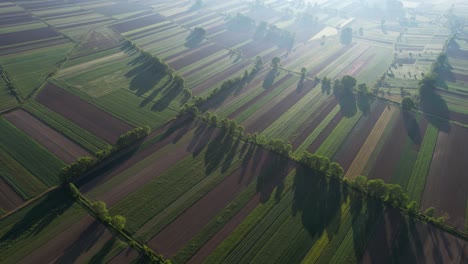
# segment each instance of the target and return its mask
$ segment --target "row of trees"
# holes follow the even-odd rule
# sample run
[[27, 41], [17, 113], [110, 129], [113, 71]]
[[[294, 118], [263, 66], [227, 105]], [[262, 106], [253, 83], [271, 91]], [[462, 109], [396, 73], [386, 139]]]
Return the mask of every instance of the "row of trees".
[[132, 144], [142, 139], [147, 136], [150, 132], [150, 130], [149, 126], [141, 126], [143, 127], [138, 127], [130, 131], [126, 132], [120, 136], [116, 143], [116, 147], [117, 149], [121, 149], [127, 147]]
[[112, 233], [125, 242], [130, 246], [139, 252], [148, 259], [150, 263], [170, 264], [171, 262], [168, 260], [164, 260], [164, 258], [153, 251], [146, 245], [136, 240], [127, 233], [124, 229], [127, 221], [125, 217], [121, 215], [117, 215], [111, 216], [108, 209], [106, 204], [102, 201], [91, 202], [84, 196], [80, 192], [73, 183], [68, 183], [68, 189], [72, 197], [81, 205], [89, 211], [91, 215], [92, 215], [103, 224], [112, 231]]
[[409, 197], [399, 184], [390, 184], [386, 183], [381, 179], [374, 179], [368, 180], [367, 177], [360, 175], [362, 176], [357, 176], [354, 180], [350, 180], [349, 183], [351, 187], [376, 199], [380, 200], [385, 203], [392, 205], [394, 207], [399, 208], [405, 211], [414, 216], [417, 215], [424, 218], [431, 222], [438, 223], [442, 223], [446, 220], [443, 216], [436, 218], [434, 216], [435, 209], [432, 207], [427, 208], [423, 215], [419, 210], [419, 206], [416, 201], [409, 201]]
[[77, 178], [82, 175], [89, 170], [99, 162], [110, 156], [112, 154], [119, 150], [129, 146], [137, 142], [145, 137], [150, 133], [150, 129], [147, 125], [142, 127], [138, 127], [121, 135], [118, 140], [115, 146], [106, 148], [95, 153], [96, 160], [95, 158], [88, 156], [78, 158], [75, 162], [69, 164], [62, 168], [60, 173], [60, 177], [64, 183], [69, 182]]

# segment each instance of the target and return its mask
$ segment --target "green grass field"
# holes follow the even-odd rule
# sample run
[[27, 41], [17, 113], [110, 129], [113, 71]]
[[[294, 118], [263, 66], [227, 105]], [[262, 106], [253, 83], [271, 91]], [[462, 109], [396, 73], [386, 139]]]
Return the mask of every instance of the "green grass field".
[[74, 45], [70, 43], [44, 48], [34, 50], [19, 54], [6, 55], [0, 57], [0, 63], [6, 72], [12, 83], [17, 88], [21, 98], [26, 98], [45, 81], [49, 74], [53, 73], [57, 68], [57, 64], [64, 60], [66, 56], [73, 46]]
[[57, 185], [59, 181], [58, 175], [61, 169], [65, 164], [46, 150], [46, 149], [39, 145], [3, 118], [0, 118], [0, 133], [2, 136], [0, 139], [0, 148], [7, 153], [14, 159], [46, 185], [51, 186]]
[[44, 106], [34, 101], [30, 101], [26, 104], [23, 104], [23, 108], [30, 113], [43, 122], [49, 126], [67, 137], [85, 149], [92, 153], [94, 153], [102, 149], [106, 149], [108, 146], [108, 144], [77, 125], [51, 110]]
[[438, 136], [438, 129], [434, 126], [432, 124], [428, 124], [428, 127], [423, 139], [419, 153], [418, 158], [414, 166], [413, 172], [409, 181], [407, 190], [409, 195], [410, 200], [414, 200], [419, 203], [425, 188], [426, 179], [429, 172], [430, 165], [432, 160], [433, 152], [434, 152]]

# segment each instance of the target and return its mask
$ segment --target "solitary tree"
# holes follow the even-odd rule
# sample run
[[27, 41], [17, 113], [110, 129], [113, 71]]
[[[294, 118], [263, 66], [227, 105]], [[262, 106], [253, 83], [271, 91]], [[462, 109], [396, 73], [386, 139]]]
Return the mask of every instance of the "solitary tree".
[[115, 215], [112, 219], [112, 225], [119, 230], [123, 230], [125, 226], [126, 222], [126, 218], [123, 216], [119, 215]]
[[101, 201], [98, 201], [92, 204], [92, 208], [93, 210], [100, 219], [105, 221], [106, 220], [108, 219], [109, 215], [109, 213], [105, 203]]
[[343, 44], [347, 45], [351, 43], [352, 41], [353, 33], [351, 28], [344, 28], [341, 32], [340, 38], [340, 42]]
[[414, 100], [413, 102], [412, 98], [407, 96], [402, 99], [401, 103], [403, 110], [411, 110], [415, 105]]
[[381, 199], [379, 198], [385, 197], [387, 193], [387, 189], [383, 180], [381, 179], [372, 179], [367, 182], [367, 189], [369, 194], [375, 197]]
[[278, 57], [274, 57], [272, 60], [272, 65], [275, 69], [276, 68], [279, 66], [280, 62], [280, 58]]

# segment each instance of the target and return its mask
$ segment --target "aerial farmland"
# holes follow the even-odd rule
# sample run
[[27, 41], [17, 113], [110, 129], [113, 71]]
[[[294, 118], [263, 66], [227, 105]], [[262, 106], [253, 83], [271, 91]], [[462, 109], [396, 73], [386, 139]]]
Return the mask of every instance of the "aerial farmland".
[[329, 0], [12, 0], [0, 2], [0, 263], [416, 263], [468, 263], [468, 5], [467, 1]]

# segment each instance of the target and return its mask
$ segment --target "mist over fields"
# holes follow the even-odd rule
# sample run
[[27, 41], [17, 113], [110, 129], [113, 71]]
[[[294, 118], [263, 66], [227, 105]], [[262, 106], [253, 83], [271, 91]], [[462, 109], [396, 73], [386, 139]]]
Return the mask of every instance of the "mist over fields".
[[0, 2], [0, 263], [466, 263], [468, 252], [468, 60], [468, 1], [459, 0], [408, 1], [390, 0], [82, 0], [25, 0]]

